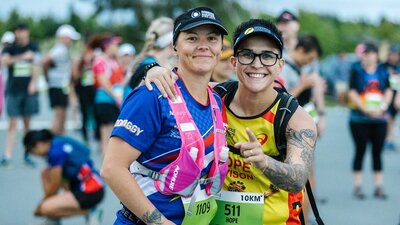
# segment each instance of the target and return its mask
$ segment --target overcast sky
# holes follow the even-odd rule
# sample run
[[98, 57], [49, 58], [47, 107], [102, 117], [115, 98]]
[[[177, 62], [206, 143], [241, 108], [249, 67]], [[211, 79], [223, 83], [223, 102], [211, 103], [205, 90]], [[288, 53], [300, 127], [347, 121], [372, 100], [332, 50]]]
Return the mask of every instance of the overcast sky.
[[[383, 16], [394, 22], [400, 23], [400, 0], [379, 0], [374, 1], [358, 0], [272, 0], [241, 0], [244, 6], [250, 9], [262, 11], [272, 15], [276, 15], [280, 12], [285, 9], [296, 11], [301, 8], [318, 13], [336, 15], [340, 18], [346, 20], [350, 20], [364, 18], [371, 22], [377, 22]], [[44, 15], [55, 15], [61, 19], [67, 16], [69, 4], [72, 4], [76, 11], [84, 16], [93, 12], [93, 7], [89, 0], [4, 0], [0, 0], [0, 18], [6, 17], [13, 8], [17, 8], [22, 14], [37, 17]]]

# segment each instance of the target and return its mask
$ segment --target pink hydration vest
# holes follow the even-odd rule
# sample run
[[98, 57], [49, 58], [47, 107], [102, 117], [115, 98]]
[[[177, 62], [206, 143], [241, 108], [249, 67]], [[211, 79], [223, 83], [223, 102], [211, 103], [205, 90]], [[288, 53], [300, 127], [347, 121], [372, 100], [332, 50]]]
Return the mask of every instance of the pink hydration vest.
[[[214, 129], [214, 160], [208, 174], [207, 178], [200, 178], [201, 172], [204, 167], [205, 148], [203, 139], [193, 119], [186, 106], [178, 86], [175, 83], [175, 88], [178, 94], [177, 100], [173, 101], [169, 100], [180, 134], [182, 143], [179, 155], [176, 160], [166, 166], [158, 172], [151, 170], [136, 162], [132, 165], [135, 169], [136, 173], [148, 176], [153, 179], [156, 189], [161, 193], [167, 195], [177, 194], [181, 196], [188, 197], [193, 195], [194, 191], [199, 184], [204, 184], [207, 195], [215, 195], [221, 190], [228, 168], [228, 161], [220, 162], [220, 153], [226, 146], [225, 131], [220, 109], [213, 95], [211, 88], [207, 88], [212, 112], [212, 117]], [[194, 161], [189, 151], [192, 147], [198, 149], [196, 160]]]

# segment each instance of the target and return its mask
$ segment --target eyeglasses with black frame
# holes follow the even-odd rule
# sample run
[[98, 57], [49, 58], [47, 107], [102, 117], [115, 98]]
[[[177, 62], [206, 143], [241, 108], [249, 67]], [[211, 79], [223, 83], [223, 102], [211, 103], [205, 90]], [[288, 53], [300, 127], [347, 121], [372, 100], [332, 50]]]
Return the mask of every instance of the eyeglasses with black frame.
[[275, 65], [279, 57], [281, 59], [280, 55], [274, 52], [270, 51], [264, 51], [259, 54], [257, 54], [250, 50], [246, 49], [237, 52], [236, 57], [237, 57], [240, 64], [245, 65], [249, 65], [253, 63], [257, 56], [260, 60], [261, 64], [265, 66], [271, 66]]

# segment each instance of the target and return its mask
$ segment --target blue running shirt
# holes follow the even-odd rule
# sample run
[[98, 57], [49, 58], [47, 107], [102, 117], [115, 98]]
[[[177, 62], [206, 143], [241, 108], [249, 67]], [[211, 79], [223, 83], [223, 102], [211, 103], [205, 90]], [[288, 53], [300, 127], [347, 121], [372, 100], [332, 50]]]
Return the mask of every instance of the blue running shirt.
[[97, 191], [103, 187], [104, 183], [100, 177], [97, 171], [93, 168], [93, 164], [89, 156], [90, 153], [88, 148], [82, 144], [73, 139], [66, 137], [60, 136], [56, 136], [52, 139], [47, 161], [51, 167], [62, 166], [62, 174], [63, 178], [69, 181], [71, 189], [74, 190], [81, 189], [79, 190], [83, 192], [89, 194]]
[[[176, 126], [176, 122], [167, 99], [163, 97], [158, 89], [153, 84], [153, 91], [148, 91], [145, 85], [134, 90], [127, 98], [124, 102], [118, 119], [112, 132], [112, 136], [116, 136], [122, 139], [133, 147], [142, 153], [137, 160], [141, 164], [150, 169], [158, 171], [176, 159], [179, 154], [181, 143], [179, 131]], [[205, 106], [200, 104], [191, 96], [181, 80], [180, 79], [176, 82], [180, 88], [188, 109], [192, 116], [204, 140], [206, 151], [205, 163], [206, 167], [202, 171], [202, 176], [206, 175], [210, 169], [213, 158], [213, 139], [214, 139], [211, 109], [209, 105]], [[160, 212], [170, 220], [177, 224], [181, 224], [184, 216], [184, 210], [182, 202], [179, 197], [162, 195], [156, 190], [152, 179], [141, 175], [135, 174], [135, 178], [144, 193]], [[118, 212], [117, 219], [114, 224], [130, 224], [132, 223]], [[214, 96], [221, 108], [221, 100], [215, 92]], [[118, 149], [108, 149], [111, 151], [118, 151]]]

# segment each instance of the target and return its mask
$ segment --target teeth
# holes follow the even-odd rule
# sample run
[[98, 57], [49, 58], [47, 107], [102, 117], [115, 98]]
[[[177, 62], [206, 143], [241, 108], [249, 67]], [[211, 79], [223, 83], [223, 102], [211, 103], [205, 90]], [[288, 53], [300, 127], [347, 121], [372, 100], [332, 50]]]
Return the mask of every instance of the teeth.
[[258, 78], [263, 78], [265, 75], [262, 73], [252, 73], [247, 75], [251, 76], [249, 77]]

